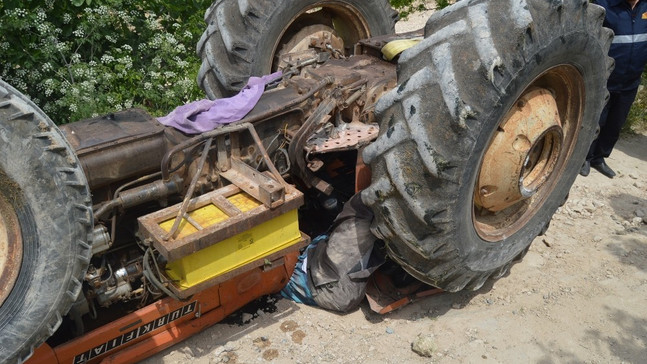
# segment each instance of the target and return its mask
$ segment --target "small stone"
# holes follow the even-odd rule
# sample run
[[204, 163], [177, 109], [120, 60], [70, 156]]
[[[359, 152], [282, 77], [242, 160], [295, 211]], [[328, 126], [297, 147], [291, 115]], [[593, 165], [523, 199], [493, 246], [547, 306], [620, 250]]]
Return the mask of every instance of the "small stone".
[[547, 247], [551, 247], [551, 244], [547, 239], [543, 238], [542, 241]]
[[592, 205], [597, 208], [603, 207], [605, 206], [604, 203], [597, 201], [592, 201]]
[[412, 341], [411, 347], [414, 352], [421, 356], [427, 357], [431, 357], [436, 350], [436, 346], [433, 339], [433, 336], [419, 334], [413, 342]]
[[599, 242], [602, 241], [602, 237], [601, 237], [597, 235], [593, 237], [593, 241], [595, 242]]
[[629, 173], [628, 175], [630, 178], [635, 180], [639, 178], [638, 177], [632, 173]]
[[461, 309], [462, 307], [460, 303], [456, 302], [454, 302], [451, 307], [453, 308], [451, 309]]
[[641, 217], [634, 217], [631, 221], [632, 224], [634, 225], [638, 225], [642, 224], [643, 220], [643, 218]]
[[253, 340], [253, 345], [258, 348], [261, 349], [268, 347], [271, 345], [271, 341], [267, 337], [263, 336]]
[[241, 317], [242, 322], [245, 323], [249, 323], [254, 318], [252, 314], [247, 313], [243, 313]]
[[646, 215], [644, 210], [640, 209], [639, 209], [634, 212], [634, 213], [636, 217], [640, 217], [641, 218], [646, 216], [644, 215]]
[[394, 332], [394, 331], [391, 327], [387, 327], [385, 331], [386, 331], [387, 334], [393, 334]]

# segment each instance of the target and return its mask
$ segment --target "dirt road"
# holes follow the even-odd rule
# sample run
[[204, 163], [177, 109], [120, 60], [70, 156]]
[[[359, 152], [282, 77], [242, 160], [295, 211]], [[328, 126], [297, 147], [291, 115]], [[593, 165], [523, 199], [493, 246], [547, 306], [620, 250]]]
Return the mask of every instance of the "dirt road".
[[[420, 300], [393, 313], [382, 316], [372, 313], [365, 302], [353, 313], [341, 315], [283, 300], [263, 302], [264, 309], [275, 306], [276, 312], [255, 311], [238, 313], [229, 323], [221, 323], [150, 359], [146, 363], [360, 363], [644, 363], [647, 359], [647, 195], [647, 135], [624, 137], [607, 163], [619, 173], [615, 179], [608, 179], [593, 169], [589, 177], [578, 177], [567, 202], [556, 214], [546, 235], [535, 240], [524, 260], [513, 266], [509, 275], [488, 283], [477, 292], [446, 293]], [[412, 350], [413, 342], [420, 342], [432, 357], [423, 357]], [[414, 27], [411, 23], [424, 21], [425, 16], [413, 17], [401, 30]], [[241, 326], [235, 320], [246, 321]]]

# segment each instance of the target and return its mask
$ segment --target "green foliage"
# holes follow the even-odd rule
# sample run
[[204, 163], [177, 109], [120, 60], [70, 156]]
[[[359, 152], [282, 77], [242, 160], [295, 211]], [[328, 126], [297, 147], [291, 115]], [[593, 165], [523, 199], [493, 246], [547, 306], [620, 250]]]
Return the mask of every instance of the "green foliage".
[[623, 129], [624, 132], [628, 132], [630, 133], [647, 131], [647, 74], [643, 73], [640, 87], [635, 101], [632, 106], [626, 123]]
[[430, 8], [442, 9], [450, 5], [457, 0], [429, 0], [425, 1], [421, 0], [390, 0], [390, 4], [399, 11], [400, 17], [404, 19], [409, 15], [416, 12], [427, 10], [428, 3], [434, 3], [436, 4]]
[[195, 81], [200, 62], [195, 54], [195, 46], [204, 28], [203, 15], [211, 1], [176, 2], [159, 0], [69, 0], [61, 1], [47, 0], [25, 1], [6, 0], [0, 4], [0, 77], [29, 96], [57, 123], [64, 123], [133, 106], [142, 106], [157, 115], [164, 114], [180, 104], [203, 97]]

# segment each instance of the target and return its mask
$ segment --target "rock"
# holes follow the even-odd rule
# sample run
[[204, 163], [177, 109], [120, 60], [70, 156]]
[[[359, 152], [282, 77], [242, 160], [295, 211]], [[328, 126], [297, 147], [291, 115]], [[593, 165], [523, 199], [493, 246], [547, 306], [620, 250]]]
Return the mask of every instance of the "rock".
[[632, 185], [635, 187], [639, 189], [643, 190], [645, 189], [645, 185], [642, 183], [640, 182], [636, 182]]
[[394, 332], [394, 331], [391, 327], [387, 327], [385, 331], [386, 331], [387, 334], [393, 334]]
[[251, 322], [251, 320], [255, 317], [251, 314], [249, 313], [243, 313], [241, 317], [241, 319], [243, 323], [247, 323]]
[[411, 345], [412, 350], [419, 355], [425, 357], [431, 357], [436, 349], [437, 351], [433, 336], [429, 335], [425, 335], [419, 334], [416, 338]]
[[593, 237], [593, 241], [597, 243], [598, 242], [602, 241], [602, 237], [601, 237], [597, 235]]
[[639, 209], [634, 212], [634, 213], [636, 217], [640, 217], [641, 218], [646, 216], [644, 215], [646, 215], [644, 210], [640, 209]]
[[643, 218], [641, 217], [634, 217], [631, 221], [632, 225], [636, 225], [634, 226], [641, 225], [643, 222]]
[[605, 206], [604, 203], [597, 201], [593, 200], [595, 201], [592, 201], [592, 205], [596, 208], [600, 208]]
[[639, 178], [638, 177], [632, 173], [629, 173], [628, 175], [630, 178], [635, 180]]

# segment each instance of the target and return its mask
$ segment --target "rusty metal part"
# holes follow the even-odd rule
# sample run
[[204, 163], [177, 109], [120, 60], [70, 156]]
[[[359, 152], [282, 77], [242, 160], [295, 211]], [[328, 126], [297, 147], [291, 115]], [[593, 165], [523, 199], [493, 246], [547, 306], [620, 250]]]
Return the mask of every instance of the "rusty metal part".
[[377, 124], [367, 124], [356, 122], [351, 123], [345, 123], [335, 128], [330, 137], [320, 137], [316, 135], [312, 138], [308, 140], [306, 148], [310, 151], [310, 154], [325, 153], [350, 150], [354, 150], [366, 145], [377, 138], [379, 131]]
[[584, 82], [582, 76], [575, 67], [568, 65], [560, 65], [546, 71], [534, 80], [518, 98], [502, 120], [491, 140], [482, 160], [474, 190], [473, 205], [473, 218], [475, 230], [482, 239], [492, 242], [499, 241], [516, 232], [530, 220], [552, 192], [563, 171], [576, 143], [581, 124], [584, 99]]
[[23, 244], [19, 221], [13, 207], [0, 192], [0, 305], [2, 305], [11, 292], [17, 280], [22, 262], [23, 248]]
[[165, 131], [165, 127], [144, 111], [136, 108], [61, 126], [61, 129], [76, 152], [86, 175], [91, 191], [113, 183], [136, 177], [159, 170], [161, 159], [169, 143]]
[[[303, 22], [311, 24], [330, 24], [325, 27], [343, 41], [343, 45], [349, 47], [357, 42], [361, 39], [366, 38], [370, 35], [370, 29], [363, 16], [357, 9], [341, 2], [315, 2], [315, 3], [303, 9], [285, 24], [287, 25], [278, 37], [276, 42], [272, 48], [273, 50], [271, 54], [277, 55], [287, 45], [292, 44], [301, 30]], [[272, 70], [278, 70], [278, 59], [274, 59], [272, 66]], [[342, 50], [345, 55], [350, 55], [351, 49]]]
[[[309, 99], [317, 92], [334, 82], [334, 78], [325, 77], [299, 98], [295, 98], [283, 104], [279, 104], [277, 107], [268, 109], [260, 112], [256, 112], [252, 111], [248, 116], [232, 125], [238, 125], [242, 123], [253, 123], [288, 112], [291, 109]], [[206, 132], [185, 141], [177, 145], [167, 152], [162, 159], [161, 163], [162, 173], [162, 178], [167, 181], [170, 177], [170, 164], [174, 155], [192, 147], [211, 137], [216, 136], [222, 133], [221, 127], [209, 132]]]
[[206, 140], [201, 157], [198, 163], [198, 167], [196, 171], [189, 187], [177, 216], [171, 229], [167, 234], [163, 236], [163, 240], [167, 240], [175, 236], [176, 233], [181, 221], [185, 217], [188, 205], [193, 195], [195, 188], [197, 182], [202, 173], [202, 171], [209, 153], [213, 138], [210, 138]]
[[[218, 150], [218, 166], [220, 176], [234, 184], [269, 208], [279, 207], [284, 201], [285, 191], [289, 186], [283, 179], [281, 175], [272, 162], [266, 150], [253, 125], [248, 123], [242, 123], [221, 128], [217, 138]], [[241, 160], [240, 131], [247, 131], [250, 135], [254, 144], [253, 150], [257, 151], [270, 172], [268, 176], [253, 168]], [[226, 135], [230, 144], [229, 152], [228, 154], [225, 142]]]
[[474, 202], [479, 206], [493, 212], [500, 211], [525, 199], [532, 197], [546, 181], [554, 169], [560, 151], [563, 136], [557, 106], [552, 94], [547, 89], [536, 89], [525, 93], [508, 113], [491, 142], [482, 162]]
[[179, 176], [175, 176], [171, 180], [167, 181], [158, 180], [138, 187], [120, 192], [116, 198], [106, 203], [97, 209], [94, 214], [96, 220], [107, 217], [107, 214], [113, 211], [117, 208], [127, 208], [137, 206], [143, 203], [165, 198], [180, 191], [183, 181]]
[[139, 230], [143, 239], [147, 239], [152, 242], [152, 246], [169, 262], [175, 261], [193, 253], [248, 230], [250, 226], [254, 226], [290, 211], [296, 209], [302, 205], [304, 200], [302, 192], [291, 186], [286, 190], [285, 203], [275, 208], [268, 208], [262, 205], [248, 211], [242, 211], [226, 199], [243, 191], [235, 185], [229, 185], [193, 198], [190, 203], [191, 209], [197, 209], [209, 205], [214, 205], [228, 216], [226, 220], [216, 223], [190, 235], [166, 240], [161, 238], [168, 233], [161, 228], [160, 224], [176, 217], [180, 209], [178, 205], [169, 207], [138, 218]]
[[366, 296], [371, 310], [379, 314], [386, 314], [402, 307], [419, 299], [444, 292], [442, 289], [432, 287], [421, 282], [417, 281], [403, 287], [399, 287], [395, 285], [390, 277], [378, 269], [369, 279], [366, 288]]
[[293, 173], [297, 176], [305, 183], [307, 188], [314, 187], [324, 194], [329, 195], [333, 192], [332, 186], [314, 175], [308, 168], [306, 162], [304, 149], [308, 139], [315, 130], [328, 120], [329, 115], [337, 105], [336, 97], [329, 97], [319, 105], [313, 114], [306, 120], [302, 126], [296, 133], [289, 146], [288, 153], [292, 165]]
[[281, 50], [277, 53], [278, 61], [276, 65], [277, 69], [284, 69], [288, 64], [292, 64], [293, 60], [288, 57], [283, 56], [296, 53], [298, 54], [309, 49], [310, 47], [326, 50], [328, 45], [338, 52], [331, 52], [336, 54], [344, 50], [344, 43], [342, 39], [336, 35], [334, 29], [328, 26], [320, 24], [315, 24], [300, 29], [287, 43], [283, 44]]

